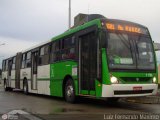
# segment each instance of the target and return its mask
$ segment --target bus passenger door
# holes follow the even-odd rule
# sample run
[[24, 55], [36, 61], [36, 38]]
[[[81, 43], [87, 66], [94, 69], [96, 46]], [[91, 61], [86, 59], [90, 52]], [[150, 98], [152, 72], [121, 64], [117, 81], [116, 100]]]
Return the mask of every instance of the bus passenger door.
[[95, 82], [97, 74], [97, 42], [96, 33], [97, 32], [93, 31], [79, 37], [79, 86], [80, 94], [93, 95], [95, 95]]
[[32, 73], [31, 78], [32, 76], [31, 81], [31, 89], [33, 90], [37, 90], [37, 73], [38, 59], [38, 51], [34, 51], [33, 53], [32, 51], [32, 71], [31, 69]]

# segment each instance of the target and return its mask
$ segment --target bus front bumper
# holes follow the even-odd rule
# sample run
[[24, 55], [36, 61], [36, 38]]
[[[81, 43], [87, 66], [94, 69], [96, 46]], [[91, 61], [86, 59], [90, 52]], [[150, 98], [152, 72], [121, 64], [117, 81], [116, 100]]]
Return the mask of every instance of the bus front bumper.
[[155, 95], [157, 94], [158, 86], [157, 84], [120, 84], [104, 85], [103, 83], [102, 88], [102, 97], [133, 97], [140, 96]]

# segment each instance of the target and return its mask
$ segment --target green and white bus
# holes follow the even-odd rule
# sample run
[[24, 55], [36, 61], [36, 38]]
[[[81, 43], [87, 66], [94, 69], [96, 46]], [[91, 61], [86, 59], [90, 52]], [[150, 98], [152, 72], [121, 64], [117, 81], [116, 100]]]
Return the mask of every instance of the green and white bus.
[[23, 90], [25, 94], [30, 93], [41, 94], [53, 96], [64, 97], [66, 101], [71, 102], [75, 101], [76, 96], [89, 96], [99, 98], [109, 98], [113, 100], [122, 97], [129, 97], [153, 95], [157, 93], [158, 81], [158, 76], [156, 60], [152, 39], [148, 30], [145, 26], [132, 22], [121, 20], [109, 19], [102, 16], [93, 14], [95, 15], [87, 15], [87, 20], [80, 21], [81, 25], [76, 25], [62, 34], [51, 39], [51, 40], [24, 51], [19, 52], [14, 56], [7, 59], [3, 60], [2, 71], [2, 78], [4, 81], [5, 90], [18, 89]]

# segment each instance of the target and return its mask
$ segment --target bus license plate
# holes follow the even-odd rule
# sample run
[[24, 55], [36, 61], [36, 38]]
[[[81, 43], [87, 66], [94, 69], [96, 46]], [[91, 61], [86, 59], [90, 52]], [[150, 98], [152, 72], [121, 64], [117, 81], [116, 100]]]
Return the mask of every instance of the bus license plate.
[[142, 90], [142, 86], [135, 86], [137, 87], [133, 87], [134, 92], [135, 91], [139, 91]]

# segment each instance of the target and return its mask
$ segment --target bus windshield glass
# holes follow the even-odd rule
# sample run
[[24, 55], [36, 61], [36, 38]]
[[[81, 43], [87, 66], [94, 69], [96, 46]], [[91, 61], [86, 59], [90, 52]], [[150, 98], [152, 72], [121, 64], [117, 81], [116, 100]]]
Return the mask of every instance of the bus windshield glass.
[[110, 70], [111, 69], [132, 69], [149, 70], [153, 70], [155, 69], [154, 54], [152, 43], [152, 42], [149, 36], [147, 35], [133, 33], [123, 32], [110, 31], [108, 34], [107, 47], [108, 61]]

